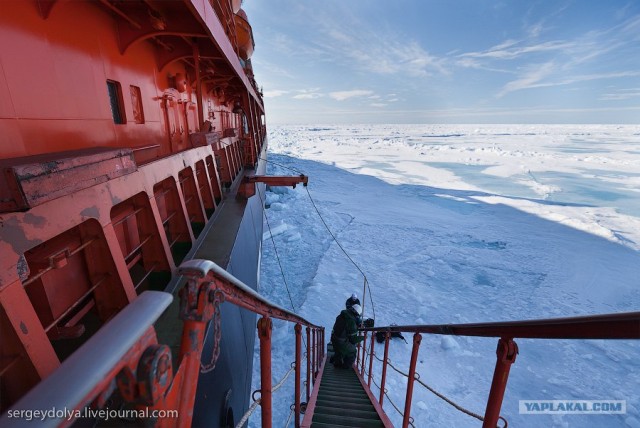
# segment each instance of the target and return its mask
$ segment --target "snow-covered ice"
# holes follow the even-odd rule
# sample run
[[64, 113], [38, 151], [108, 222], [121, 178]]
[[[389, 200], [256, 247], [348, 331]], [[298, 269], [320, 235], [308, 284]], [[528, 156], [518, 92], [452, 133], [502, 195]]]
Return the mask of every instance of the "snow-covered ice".
[[[458, 323], [544, 318], [640, 310], [640, 126], [584, 125], [370, 125], [309, 127], [287, 126], [270, 129], [269, 174], [292, 174], [291, 168], [310, 176], [309, 191], [327, 223], [346, 250], [367, 275], [374, 301], [365, 300], [365, 316], [375, 316], [376, 325]], [[640, 343], [629, 341], [575, 340], [517, 340], [520, 351], [509, 379], [501, 414], [515, 427], [554, 426], [571, 427], [640, 426]], [[274, 190], [267, 193], [267, 217], [296, 311], [312, 322], [327, 327], [327, 338], [337, 314], [352, 291], [362, 295], [362, 277], [333, 241], [316, 214], [304, 188]], [[483, 414], [495, 363], [496, 339], [424, 335], [417, 368], [423, 381], [470, 410]], [[626, 415], [519, 415], [518, 399], [626, 400]], [[412, 411], [416, 426], [479, 426], [478, 421], [461, 413], [417, 384]], [[264, 233], [260, 293], [284, 307], [291, 308], [268, 229]], [[293, 359], [293, 326], [275, 321], [273, 346], [274, 382], [288, 370]], [[293, 399], [292, 376], [274, 398], [274, 426], [285, 426]], [[394, 339], [389, 354], [395, 365], [407, 369], [411, 350], [410, 336], [407, 343]], [[404, 400], [406, 381], [391, 371], [387, 384], [391, 400], [400, 405]], [[401, 417], [387, 402], [384, 407], [395, 425], [400, 425]], [[254, 389], [259, 388], [257, 346], [254, 367]], [[251, 426], [259, 426], [259, 411], [251, 420]]]

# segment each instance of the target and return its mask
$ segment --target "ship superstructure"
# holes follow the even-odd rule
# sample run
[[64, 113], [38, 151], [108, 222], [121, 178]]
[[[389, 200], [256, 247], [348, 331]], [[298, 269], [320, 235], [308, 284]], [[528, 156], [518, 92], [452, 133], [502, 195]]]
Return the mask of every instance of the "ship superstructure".
[[[0, 411], [4, 412], [59, 367], [61, 363], [146, 290], [176, 291], [179, 285], [176, 266], [193, 255], [215, 261], [253, 288], [257, 288], [263, 205], [258, 198], [235, 197], [243, 177], [264, 173], [266, 148], [264, 107], [261, 93], [253, 77], [250, 57], [254, 47], [251, 28], [238, 0], [101, 0], [83, 1], [30, 0], [3, 2], [0, 17], [0, 300]], [[194, 412], [194, 423], [202, 414], [219, 419], [221, 413], [242, 413], [248, 400], [256, 316], [235, 308], [225, 313], [227, 329], [222, 335], [226, 351], [219, 359], [216, 368], [201, 376], [197, 396], [209, 396], [209, 404]], [[155, 326], [159, 336], [177, 355], [182, 324], [177, 316], [161, 318]], [[168, 311], [178, 313], [177, 298]], [[264, 184], [257, 183], [257, 192], [264, 192]], [[231, 367], [243, 367], [231, 376]], [[205, 339], [205, 348], [213, 346]]]

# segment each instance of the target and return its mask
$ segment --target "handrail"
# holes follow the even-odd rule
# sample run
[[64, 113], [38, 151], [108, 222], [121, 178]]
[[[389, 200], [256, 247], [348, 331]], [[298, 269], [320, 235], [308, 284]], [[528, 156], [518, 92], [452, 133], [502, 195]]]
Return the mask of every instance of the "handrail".
[[626, 313], [604, 314], [600, 315], [546, 319], [504, 322], [456, 324], [424, 325], [391, 326], [368, 328], [361, 329], [362, 331], [405, 332], [450, 335], [493, 337], [552, 339], [640, 339], [640, 312], [628, 312]]
[[[168, 293], [156, 291], [146, 291], [120, 312], [75, 352], [61, 364], [59, 368], [30, 391], [0, 417], [0, 426], [23, 427], [34, 425], [25, 418], [11, 418], [10, 414], [16, 415], [16, 412], [25, 411], [57, 409], [71, 411], [78, 409], [93, 399], [97, 393], [106, 387], [110, 380], [108, 376], [115, 369], [127, 364], [124, 358], [133, 346], [147, 335], [151, 327], [173, 300], [173, 296]], [[46, 418], [39, 422], [39, 426], [54, 427], [66, 422], [65, 417], [59, 418]]]
[[270, 316], [275, 318], [298, 323], [309, 327], [321, 329], [324, 328], [314, 324], [292, 312], [287, 310], [263, 297], [258, 293], [212, 261], [206, 260], [195, 259], [184, 262], [180, 265], [178, 270], [179, 274], [189, 277], [192, 276], [199, 279], [203, 279], [209, 275], [208, 279], [212, 281], [216, 278], [224, 279], [228, 284], [220, 283], [216, 285], [225, 293], [225, 299], [232, 303], [250, 310], [264, 316]]
[[[511, 365], [515, 362], [519, 350], [513, 338], [546, 339], [640, 339], [640, 312], [628, 312], [587, 316], [503, 322], [456, 324], [388, 326], [359, 329], [365, 332], [365, 341], [362, 347], [366, 347], [366, 336], [369, 331], [372, 335], [369, 353], [370, 357], [368, 375], [371, 381], [374, 350], [374, 333], [381, 332], [385, 334], [385, 355], [383, 361], [380, 398], [379, 403], [381, 407], [385, 391], [386, 367], [391, 364], [388, 360], [389, 341], [392, 333], [414, 333], [412, 351], [403, 418], [403, 428], [411, 425], [410, 412], [414, 380], [419, 380], [419, 376], [415, 373], [415, 363], [423, 333], [428, 334], [486, 337], [499, 338], [496, 354], [497, 358], [494, 374], [483, 419], [483, 427], [496, 427], [499, 418], [506, 422], [500, 415], [500, 411]], [[359, 345], [357, 363], [364, 374], [366, 349], [362, 349], [362, 358], [360, 359], [360, 343]], [[465, 412], [473, 416], [477, 415]]]
[[[295, 323], [296, 346], [294, 351], [295, 359], [295, 399], [294, 408], [296, 428], [299, 424], [301, 411], [300, 392], [300, 384], [302, 365], [302, 354], [301, 345], [302, 325], [306, 326], [307, 400], [309, 399], [309, 385], [317, 379], [317, 362], [324, 357], [325, 342], [324, 329], [266, 299], [212, 261], [195, 259], [181, 263], [178, 272], [187, 278], [187, 283], [181, 291], [182, 305], [181, 311], [185, 320], [185, 328], [196, 332], [188, 337], [183, 334], [181, 353], [187, 353], [194, 348], [194, 342], [201, 342], [204, 337], [204, 331], [200, 319], [214, 319], [216, 336], [213, 348], [213, 365], [219, 352], [220, 332], [219, 304], [225, 301], [262, 315], [257, 324], [260, 347], [260, 399], [262, 428], [270, 428], [272, 423], [272, 399], [271, 348], [272, 318], [279, 319]], [[312, 334], [313, 341], [309, 340]]]
[[[124, 403], [139, 417], [145, 418], [157, 428], [191, 426], [199, 375], [215, 368], [221, 345], [221, 303], [226, 301], [261, 315], [257, 325], [260, 345], [260, 405], [262, 409], [262, 427], [271, 428], [272, 400], [271, 373], [271, 345], [272, 317], [295, 323], [296, 347], [292, 350], [295, 357], [294, 368], [296, 381], [294, 411], [298, 427], [302, 408], [300, 396], [303, 361], [302, 340], [302, 325], [306, 326], [307, 387], [317, 379], [317, 361], [324, 356], [324, 329], [271, 302], [214, 263], [206, 260], [191, 260], [179, 266], [179, 273], [186, 277], [186, 284], [180, 290], [180, 318], [184, 322], [178, 358], [173, 372], [172, 353], [167, 345], [158, 344], [153, 324], [171, 303], [174, 297], [166, 292], [146, 291], [128, 305], [74, 353], [50, 376], [41, 382], [0, 418], [0, 426], [22, 427], [27, 425], [36, 411], [41, 415], [53, 409], [55, 417], [45, 417], [40, 425], [47, 427], [70, 426], [77, 417], [98, 418], [107, 404], [107, 399], [117, 390]], [[214, 340], [211, 361], [206, 367], [201, 361], [207, 328], [211, 321], [214, 325]], [[311, 333], [314, 339], [313, 343], [308, 339]]]

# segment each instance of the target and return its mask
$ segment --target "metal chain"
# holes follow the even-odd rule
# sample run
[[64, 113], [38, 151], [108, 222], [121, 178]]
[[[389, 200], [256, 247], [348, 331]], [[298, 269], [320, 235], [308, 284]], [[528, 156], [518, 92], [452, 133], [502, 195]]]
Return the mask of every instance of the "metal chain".
[[213, 302], [214, 306], [213, 324], [214, 326], [214, 341], [210, 363], [204, 366], [201, 361], [200, 363], [201, 373], [208, 373], [214, 370], [216, 366], [216, 363], [220, 353], [220, 343], [222, 331], [221, 326], [221, 316], [220, 305], [224, 300], [224, 294], [219, 290], [215, 290]]

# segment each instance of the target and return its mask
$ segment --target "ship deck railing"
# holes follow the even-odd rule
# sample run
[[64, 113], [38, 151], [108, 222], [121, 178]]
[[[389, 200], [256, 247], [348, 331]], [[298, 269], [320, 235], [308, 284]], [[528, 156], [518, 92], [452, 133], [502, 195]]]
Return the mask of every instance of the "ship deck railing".
[[[272, 385], [272, 318], [294, 323], [295, 345], [292, 367], [294, 374], [294, 403], [290, 406], [295, 427], [349, 426], [354, 427], [391, 427], [391, 423], [383, 408], [387, 368], [399, 369], [391, 365], [388, 357], [390, 337], [394, 333], [414, 333], [404, 404], [395, 408], [402, 415], [402, 427], [414, 426], [411, 409], [415, 381], [421, 382], [416, 372], [418, 353], [423, 334], [491, 337], [498, 338], [497, 358], [484, 416], [477, 415], [485, 427], [496, 427], [501, 417], [500, 411], [510, 369], [518, 352], [515, 338], [550, 339], [640, 339], [640, 312], [566, 318], [492, 323], [391, 326], [363, 328], [364, 340], [359, 347], [355, 365], [347, 369], [336, 369], [329, 364], [323, 328], [271, 302], [213, 262], [205, 260], [191, 260], [181, 264], [178, 271], [186, 280], [180, 291], [180, 317], [183, 323], [182, 341], [175, 365], [169, 346], [158, 344], [154, 324], [174, 299], [170, 293], [146, 291], [119, 313], [71, 356], [51, 375], [30, 391], [0, 418], [0, 425], [9, 427], [29, 425], [23, 412], [51, 409], [64, 410], [64, 414], [57, 414], [43, 419], [41, 426], [70, 426], [76, 417], [86, 415], [86, 408], [93, 409], [94, 418], [116, 392], [124, 404], [151, 415], [165, 415], [148, 421], [159, 427], [191, 427], [199, 374], [213, 369], [221, 348], [220, 304], [227, 302], [260, 315], [257, 326], [260, 350], [260, 389], [254, 393], [252, 409], [261, 406], [262, 428], [272, 427], [272, 393], [285, 382]], [[205, 365], [201, 362], [208, 323], [213, 323], [215, 333], [211, 361]], [[383, 363], [379, 387], [380, 395], [377, 399], [371, 390], [374, 357]], [[384, 357], [378, 357], [375, 351], [374, 333], [384, 333]], [[235, 427], [242, 427], [248, 417], [246, 413]], [[306, 329], [305, 354], [302, 348], [304, 326]], [[306, 364], [306, 381], [301, 377]]]
[[[158, 343], [154, 325], [165, 312], [173, 300], [171, 292], [146, 291], [120, 312], [59, 366], [56, 371], [33, 388], [0, 417], [0, 426], [13, 427], [31, 426], [35, 417], [43, 427], [63, 427], [72, 425], [77, 418], [104, 419], [104, 414], [99, 412], [114, 403], [107, 401], [117, 394], [121, 407], [131, 409], [130, 413], [156, 427], [191, 427], [199, 374], [214, 369], [221, 345], [220, 303], [228, 302], [260, 315], [258, 330], [260, 345], [261, 384], [260, 397], [254, 400], [262, 407], [262, 419], [270, 424], [272, 399], [271, 360], [272, 318], [295, 323], [296, 344], [294, 368], [296, 383], [296, 396], [294, 410], [298, 421], [303, 410], [301, 377], [303, 364], [302, 341], [302, 328], [306, 326], [306, 394], [308, 399], [324, 356], [324, 329], [271, 302], [213, 262], [206, 260], [190, 260], [181, 264], [178, 271], [186, 280], [180, 291], [180, 317], [184, 323], [177, 363], [172, 362], [172, 353], [169, 346]], [[201, 361], [207, 327], [211, 321], [215, 330], [212, 358], [205, 365]]]
[[[497, 427], [500, 420], [506, 427], [507, 421], [500, 413], [510, 369], [519, 351], [515, 339], [591, 339], [618, 340], [625, 339], [640, 340], [640, 312], [610, 314], [562, 318], [486, 323], [387, 326], [366, 328], [360, 330], [364, 335], [364, 341], [358, 345], [358, 353], [354, 369], [361, 379], [367, 378], [365, 387], [370, 389], [373, 383], [379, 388], [379, 395], [374, 404], [382, 410], [385, 397], [390, 401], [385, 388], [389, 367], [408, 378], [404, 403], [398, 405], [391, 403], [402, 419], [402, 427], [415, 426], [411, 411], [414, 385], [416, 381], [461, 411], [481, 421], [484, 427]], [[467, 410], [438, 393], [421, 380], [416, 368], [421, 341], [424, 334], [435, 335], [489, 337], [498, 339], [496, 354], [497, 356], [492, 382], [483, 416]], [[407, 373], [391, 364], [388, 356], [391, 335], [413, 333], [412, 350]], [[376, 333], [384, 335], [384, 349], [382, 357], [375, 352]], [[373, 369], [374, 359], [382, 363], [380, 379], [376, 382]]]

